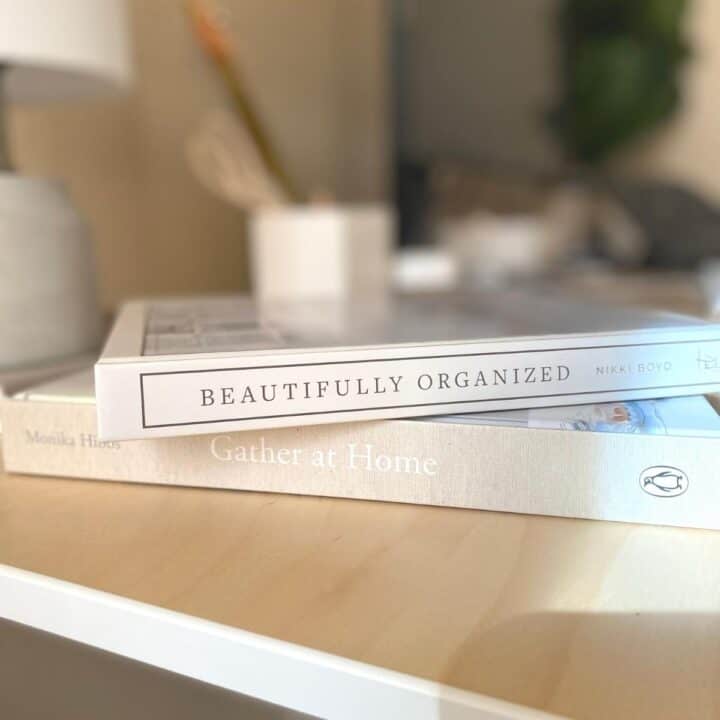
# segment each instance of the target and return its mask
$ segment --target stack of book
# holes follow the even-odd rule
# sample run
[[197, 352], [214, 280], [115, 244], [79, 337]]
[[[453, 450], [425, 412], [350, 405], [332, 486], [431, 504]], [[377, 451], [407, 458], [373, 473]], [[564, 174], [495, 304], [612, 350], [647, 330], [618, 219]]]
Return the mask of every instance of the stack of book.
[[586, 304], [549, 294], [498, 293], [410, 297], [351, 305], [316, 303], [255, 307], [249, 299], [230, 297], [129, 303], [121, 312], [93, 374], [91, 368], [23, 390], [3, 402], [3, 443], [6, 469], [12, 472], [405, 502], [500, 511], [720, 529], [720, 467], [717, 462], [720, 418], [707, 394], [720, 391], [720, 327], [692, 317]]

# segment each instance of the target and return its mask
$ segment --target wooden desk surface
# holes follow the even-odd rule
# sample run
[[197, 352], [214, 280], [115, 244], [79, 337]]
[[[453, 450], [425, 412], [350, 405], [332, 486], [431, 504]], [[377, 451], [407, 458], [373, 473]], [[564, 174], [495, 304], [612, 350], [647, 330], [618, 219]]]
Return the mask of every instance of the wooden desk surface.
[[576, 718], [717, 718], [720, 711], [720, 533], [496, 514], [483, 512], [351, 501], [9, 476], [0, 476], [0, 562], [357, 660]]

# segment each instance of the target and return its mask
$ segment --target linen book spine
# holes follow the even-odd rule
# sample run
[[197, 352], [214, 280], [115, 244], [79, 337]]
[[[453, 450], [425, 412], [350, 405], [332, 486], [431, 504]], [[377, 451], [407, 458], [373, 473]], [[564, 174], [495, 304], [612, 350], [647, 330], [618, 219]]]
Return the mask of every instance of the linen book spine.
[[720, 529], [720, 469], [717, 459], [717, 439], [633, 435], [503, 427], [423, 421], [392, 421], [314, 426], [135, 441], [104, 443], [98, 440], [94, 405], [8, 401], [3, 405], [5, 466], [11, 472], [143, 483], [164, 484], [376, 500], [569, 517]]
[[557, 346], [558, 340], [535, 339], [531, 347], [518, 341], [457, 346], [365, 351], [361, 352], [312, 352], [269, 358], [253, 355], [238, 359], [185, 359], [181, 361], [101, 362], [95, 367], [101, 438], [112, 440], [316, 424], [610, 401], [709, 393], [720, 390], [720, 340], [685, 335], [661, 336], [651, 333], [573, 339], [574, 346]]

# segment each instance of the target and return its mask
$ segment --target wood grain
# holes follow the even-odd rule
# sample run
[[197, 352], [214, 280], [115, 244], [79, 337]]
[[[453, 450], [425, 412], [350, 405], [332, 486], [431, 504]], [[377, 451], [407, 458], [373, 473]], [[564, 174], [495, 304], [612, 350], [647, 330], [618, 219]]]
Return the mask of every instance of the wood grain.
[[720, 533], [330, 499], [7, 476], [0, 477], [0, 562], [355, 659], [576, 718], [713, 718], [720, 715]]

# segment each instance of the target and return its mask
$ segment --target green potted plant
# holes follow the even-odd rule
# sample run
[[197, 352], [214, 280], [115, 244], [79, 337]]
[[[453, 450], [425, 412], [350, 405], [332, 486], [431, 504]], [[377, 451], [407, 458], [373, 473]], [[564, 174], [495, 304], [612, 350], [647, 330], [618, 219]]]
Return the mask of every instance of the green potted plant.
[[562, 0], [559, 16], [561, 43], [561, 92], [550, 118], [552, 127], [571, 163], [592, 167], [600, 166], [619, 150], [656, 129], [673, 116], [681, 101], [681, 71], [690, 51], [684, 36], [683, 23], [688, 4], [687, 0]]

